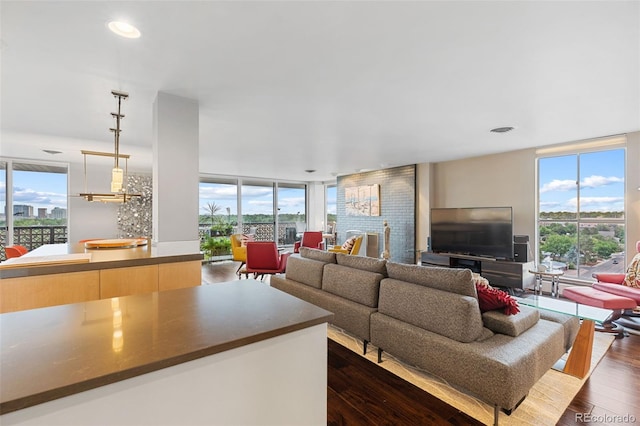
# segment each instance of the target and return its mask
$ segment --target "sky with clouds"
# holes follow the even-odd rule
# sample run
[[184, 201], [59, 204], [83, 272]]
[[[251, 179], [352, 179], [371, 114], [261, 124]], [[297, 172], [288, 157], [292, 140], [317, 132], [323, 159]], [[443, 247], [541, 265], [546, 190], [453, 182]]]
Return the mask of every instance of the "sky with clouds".
[[[579, 156], [573, 155], [540, 159], [539, 165], [540, 210], [548, 212], [565, 211], [576, 212], [579, 206], [580, 211], [595, 211], [604, 212], [624, 210], [624, 159], [625, 151], [620, 149], [590, 153], [584, 153]], [[580, 191], [578, 200], [578, 187], [575, 182], [579, 182]]]

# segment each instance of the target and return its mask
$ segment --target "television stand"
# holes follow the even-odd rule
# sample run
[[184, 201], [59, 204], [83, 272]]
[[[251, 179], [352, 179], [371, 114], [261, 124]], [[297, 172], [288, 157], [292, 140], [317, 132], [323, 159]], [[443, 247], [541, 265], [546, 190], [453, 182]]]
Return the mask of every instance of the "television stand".
[[469, 269], [487, 279], [492, 286], [519, 289], [523, 290], [529, 288], [533, 288], [535, 284], [535, 275], [528, 271], [534, 269], [534, 262], [521, 263], [508, 260], [498, 260], [490, 258], [468, 255], [449, 253], [443, 253], [421, 252], [421, 264], [424, 266], [430, 266]]

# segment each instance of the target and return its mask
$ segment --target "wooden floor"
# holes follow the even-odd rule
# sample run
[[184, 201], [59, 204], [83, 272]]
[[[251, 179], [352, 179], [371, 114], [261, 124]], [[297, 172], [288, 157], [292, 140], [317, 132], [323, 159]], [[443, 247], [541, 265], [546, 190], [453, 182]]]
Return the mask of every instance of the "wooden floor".
[[[328, 425], [410, 424], [475, 425], [479, 423], [429, 395], [425, 392], [370, 362], [359, 365], [363, 368], [353, 368], [354, 354], [329, 340], [328, 393]], [[613, 424], [640, 424], [640, 335], [630, 335], [622, 339], [616, 339], [603, 359], [569, 406], [557, 424], [563, 426], [582, 424], [598, 425]], [[237, 279], [235, 272], [240, 263], [222, 262], [202, 266], [203, 283], [211, 284]], [[615, 416], [632, 416], [636, 420], [616, 421]], [[593, 416], [590, 422], [582, 421], [589, 414]]]

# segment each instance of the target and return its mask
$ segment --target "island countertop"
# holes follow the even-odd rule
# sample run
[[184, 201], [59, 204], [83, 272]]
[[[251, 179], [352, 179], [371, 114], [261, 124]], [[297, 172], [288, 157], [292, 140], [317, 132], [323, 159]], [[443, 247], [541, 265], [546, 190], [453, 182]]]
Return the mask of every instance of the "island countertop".
[[130, 248], [86, 249], [83, 243], [52, 244], [44, 245], [26, 254], [22, 258], [54, 256], [85, 253], [90, 255], [90, 261], [85, 263], [65, 263], [43, 266], [29, 266], [0, 269], [0, 279], [7, 278], [14, 278], [63, 273], [87, 271], [99, 269], [106, 269], [192, 261], [200, 261], [203, 257], [202, 253], [190, 253], [183, 250], [164, 247], [160, 249], [149, 244]]
[[232, 282], [37, 309], [0, 315], [0, 415], [172, 366], [327, 322], [333, 318], [332, 313], [253, 280], [242, 280]]

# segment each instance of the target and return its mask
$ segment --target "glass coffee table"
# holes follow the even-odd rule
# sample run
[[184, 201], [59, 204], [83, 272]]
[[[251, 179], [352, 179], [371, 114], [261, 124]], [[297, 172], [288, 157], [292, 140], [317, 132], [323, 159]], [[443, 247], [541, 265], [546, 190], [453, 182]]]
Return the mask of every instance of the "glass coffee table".
[[582, 322], [566, 361], [560, 359], [553, 368], [579, 378], [583, 378], [588, 374], [590, 367], [595, 327], [596, 322], [603, 323], [612, 315], [612, 310], [604, 309], [580, 304], [575, 302], [540, 296], [535, 295], [525, 298], [514, 297], [520, 305], [528, 306], [543, 310], [574, 316], [580, 318]]

